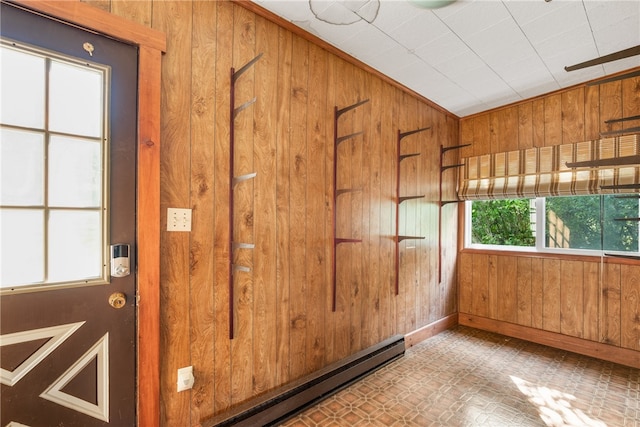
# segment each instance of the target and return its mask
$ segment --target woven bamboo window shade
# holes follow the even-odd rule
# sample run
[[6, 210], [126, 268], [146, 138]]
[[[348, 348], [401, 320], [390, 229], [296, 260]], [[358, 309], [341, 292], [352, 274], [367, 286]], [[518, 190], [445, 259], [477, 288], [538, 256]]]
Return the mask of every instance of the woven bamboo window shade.
[[640, 192], [640, 186], [629, 189], [602, 189], [603, 186], [615, 186], [624, 185], [632, 187], [640, 183], [640, 162], [634, 161], [635, 164], [613, 165], [590, 167], [567, 167], [567, 163], [609, 159], [613, 159], [609, 163], [616, 163], [614, 159], [640, 155], [640, 135], [634, 134], [590, 141], [491, 154], [465, 158], [460, 177], [459, 196], [460, 200], [480, 200], [506, 198], [526, 198], [556, 196], [596, 194], [618, 192]]

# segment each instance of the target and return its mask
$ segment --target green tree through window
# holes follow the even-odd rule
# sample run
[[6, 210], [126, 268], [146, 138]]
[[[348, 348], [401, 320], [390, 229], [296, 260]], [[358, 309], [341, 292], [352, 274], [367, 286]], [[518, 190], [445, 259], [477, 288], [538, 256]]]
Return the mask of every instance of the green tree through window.
[[531, 204], [529, 199], [507, 199], [503, 200], [474, 201], [472, 205], [472, 243], [496, 245], [523, 246], [535, 246], [535, 235], [532, 231], [531, 222]]

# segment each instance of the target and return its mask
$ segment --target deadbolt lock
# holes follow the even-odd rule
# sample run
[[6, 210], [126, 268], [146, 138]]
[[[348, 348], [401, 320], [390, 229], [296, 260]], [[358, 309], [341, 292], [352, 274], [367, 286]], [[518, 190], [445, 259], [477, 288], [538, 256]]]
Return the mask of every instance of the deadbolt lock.
[[108, 301], [110, 305], [114, 308], [119, 309], [123, 307], [126, 303], [126, 296], [124, 293], [120, 292], [116, 292], [116, 293], [111, 294]]

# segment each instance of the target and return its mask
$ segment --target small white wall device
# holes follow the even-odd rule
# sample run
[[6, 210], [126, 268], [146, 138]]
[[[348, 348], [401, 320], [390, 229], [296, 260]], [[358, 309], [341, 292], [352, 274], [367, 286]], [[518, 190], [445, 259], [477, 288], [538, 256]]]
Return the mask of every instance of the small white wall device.
[[111, 277], [124, 277], [130, 275], [130, 245], [126, 244], [115, 244], [111, 246]]

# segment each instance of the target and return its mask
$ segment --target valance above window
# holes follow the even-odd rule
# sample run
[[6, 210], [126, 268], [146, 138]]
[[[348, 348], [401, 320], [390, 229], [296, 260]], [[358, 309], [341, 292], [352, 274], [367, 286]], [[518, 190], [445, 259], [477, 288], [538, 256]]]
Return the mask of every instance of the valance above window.
[[[460, 175], [459, 198], [463, 200], [509, 198], [522, 198], [609, 193], [614, 192], [640, 192], [640, 135], [635, 134], [583, 142], [497, 153], [465, 158]], [[581, 162], [591, 162], [595, 164], [585, 165]]]

